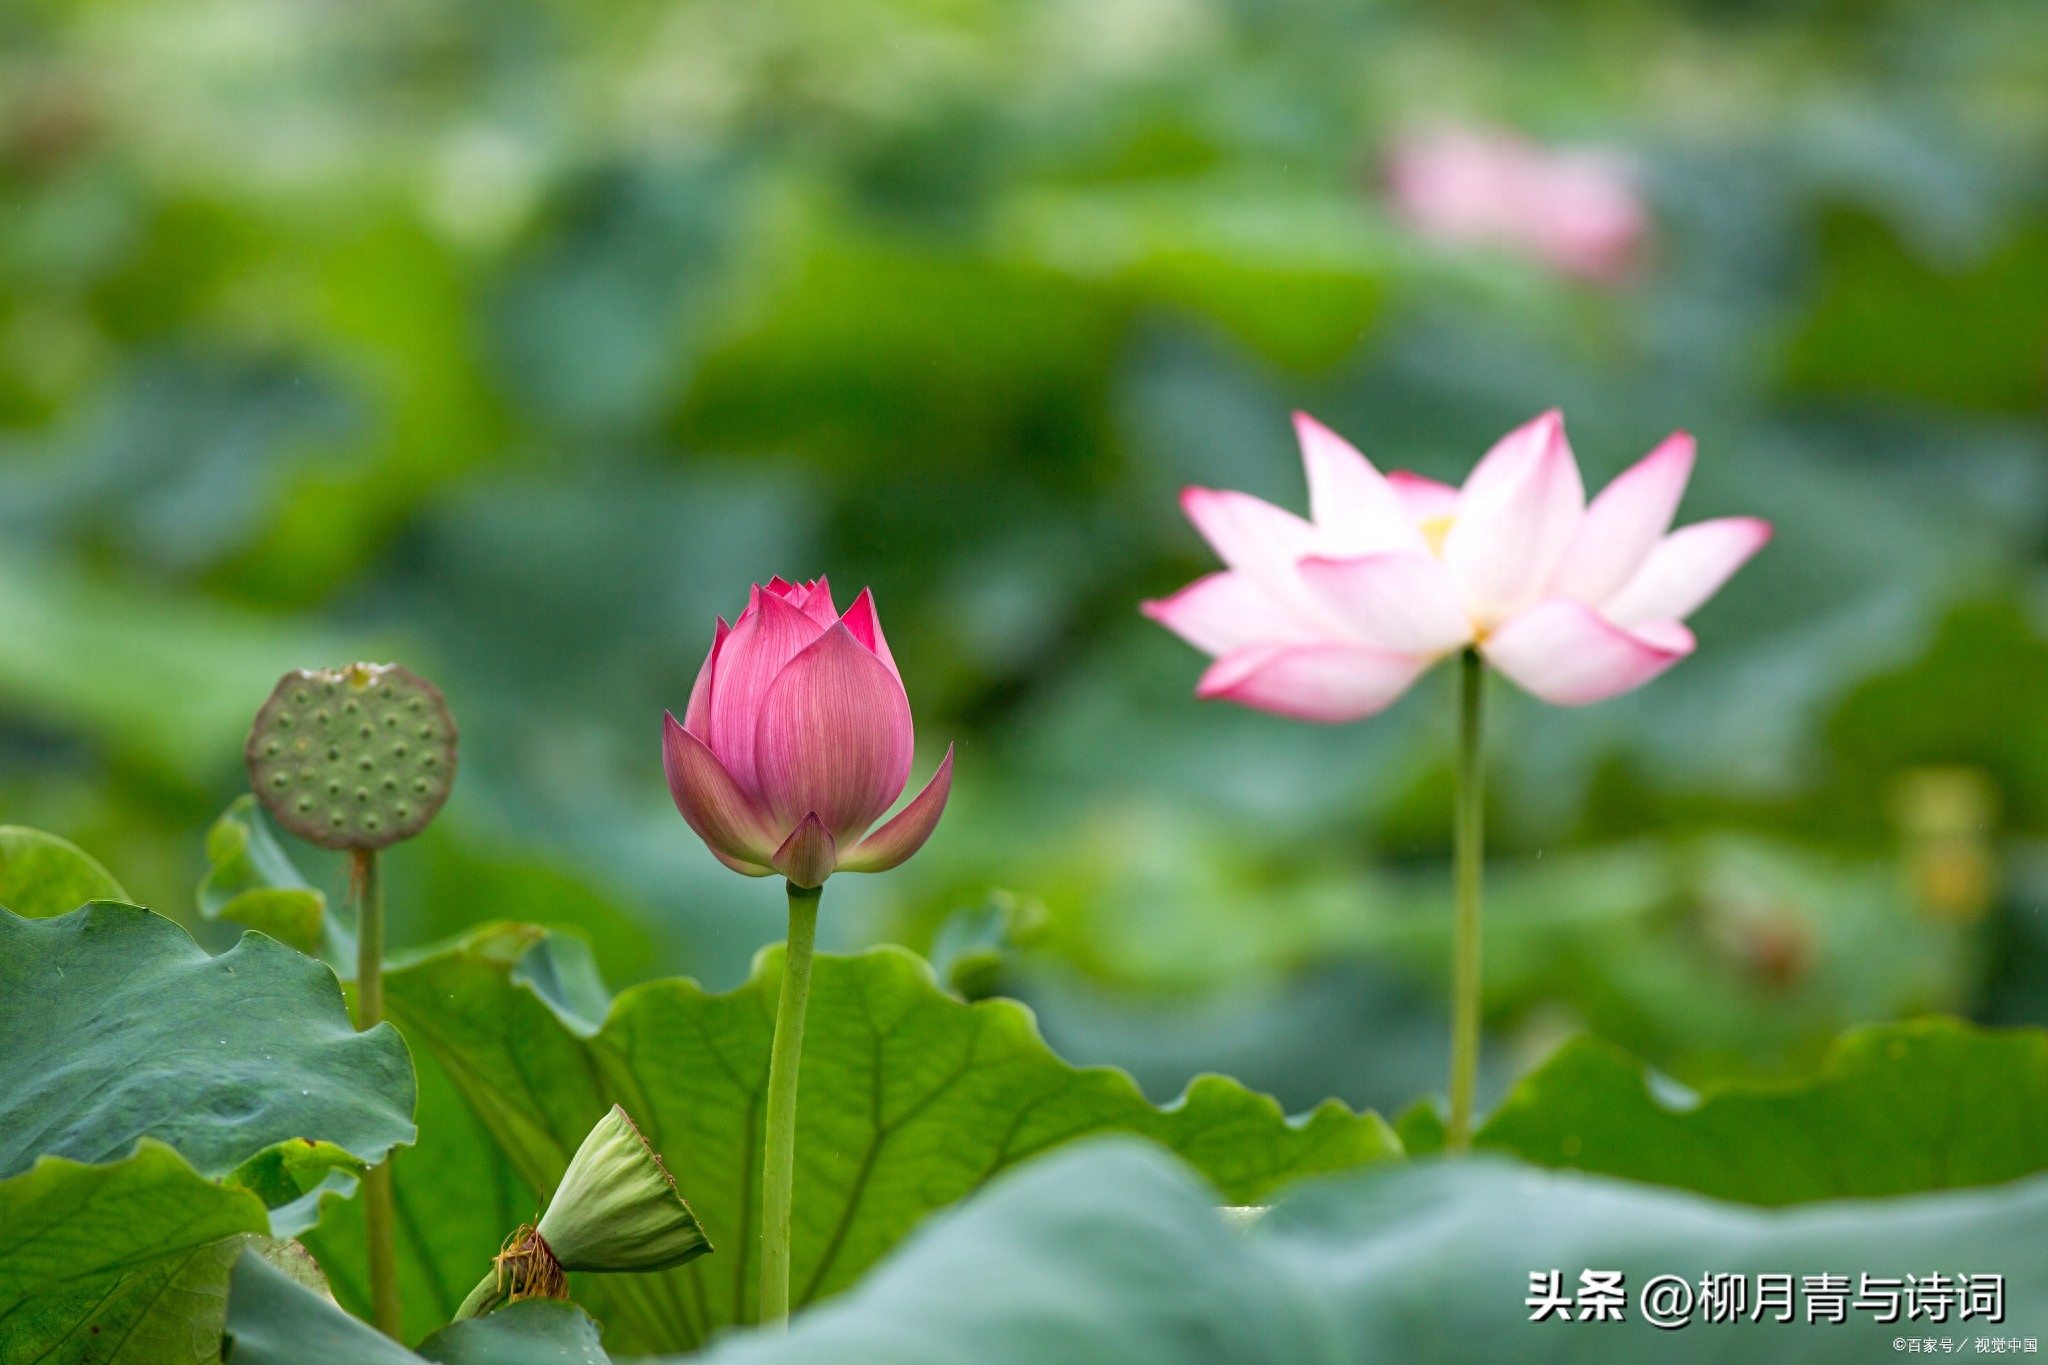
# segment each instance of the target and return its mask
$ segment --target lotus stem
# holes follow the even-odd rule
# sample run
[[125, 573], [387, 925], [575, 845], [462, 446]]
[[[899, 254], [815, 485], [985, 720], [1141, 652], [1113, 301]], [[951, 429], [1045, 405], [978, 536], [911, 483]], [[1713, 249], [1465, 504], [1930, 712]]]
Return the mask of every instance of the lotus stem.
[[791, 882], [788, 886], [789, 925], [785, 960], [771, 1058], [767, 1103], [764, 1163], [760, 1323], [778, 1329], [786, 1325], [789, 1309], [790, 1256], [796, 1113], [800, 1059], [821, 887], [801, 888]]
[[1484, 664], [1476, 649], [1466, 648], [1461, 659], [1460, 716], [1454, 814], [1455, 915], [1454, 920], [1450, 1108], [1446, 1142], [1447, 1151], [1462, 1152], [1470, 1150], [1481, 1028], [1481, 952], [1483, 845], [1483, 813], [1482, 707]]
[[[395, 1208], [390, 1155], [367, 1172], [363, 1181], [367, 1258], [374, 1326], [393, 1340], [402, 1340], [402, 1320], [398, 1289], [395, 1242]], [[357, 899], [357, 1028], [369, 1030], [384, 1018], [382, 970], [384, 931], [384, 902], [380, 863], [376, 849], [355, 848], [349, 851], [350, 882]]]

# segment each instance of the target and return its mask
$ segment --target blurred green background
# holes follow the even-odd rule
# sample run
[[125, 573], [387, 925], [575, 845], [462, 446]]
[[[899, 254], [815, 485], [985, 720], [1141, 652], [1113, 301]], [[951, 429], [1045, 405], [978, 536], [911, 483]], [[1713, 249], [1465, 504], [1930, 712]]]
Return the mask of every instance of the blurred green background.
[[[953, 981], [1026, 998], [1069, 1058], [1126, 1064], [1162, 1099], [1201, 1069], [1230, 1070], [1299, 1109], [1329, 1093], [1389, 1108], [1443, 1084], [1451, 709], [1443, 671], [1376, 720], [1332, 731], [1194, 701], [1200, 659], [1135, 609], [1214, 565], [1173, 500], [1189, 481], [1305, 504], [1286, 412], [1306, 406], [1383, 464], [1454, 479], [1506, 428], [1557, 404], [1595, 486], [1680, 425], [1702, 442], [1682, 520], [1746, 511], [1777, 522], [1777, 542], [1698, 617], [1699, 654], [1645, 691], [1577, 712], [1494, 691], [1488, 1085], [1495, 1090], [1573, 1029], [1594, 1028], [1684, 1081], [1796, 1071], [1843, 1025], [1934, 1010], [2048, 1022], [2048, 10], [2034, 0], [1574, 0], [1570, 3], [1289, 0], [363, 0], [21, 0], [0, 9], [0, 821], [48, 827], [91, 849], [139, 896], [219, 945], [232, 930], [196, 920], [203, 830], [241, 786], [240, 737], [279, 671], [364, 657], [401, 660], [442, 683], [464, 728], [461, 783], [440, 825], [390, 857], [396, 933], [416, 945], [498, 917], [566, 924], [588, 936], [613, 984], [680, 971], [726, 987], [782, 928], [779, 889], [720, 869], [671, 809], [656, 747], [661, 708], [681, 706], [712, 631], [770, 573], [874, 587], [919, 720], [919, 784], [948, 741], [961, 746], [953, 806], [929, 848], [899, 873], [833, 881], [823, 931], [834, 948], [887, 938], [935, 951]], [[1401, 131], [1451, 119], [1627, 155], [1654, 223], [1640, 269], [1619, 284], [1574, 283], [1508, 253], [1428, 244], [1388, 211], [1384, 157]]]

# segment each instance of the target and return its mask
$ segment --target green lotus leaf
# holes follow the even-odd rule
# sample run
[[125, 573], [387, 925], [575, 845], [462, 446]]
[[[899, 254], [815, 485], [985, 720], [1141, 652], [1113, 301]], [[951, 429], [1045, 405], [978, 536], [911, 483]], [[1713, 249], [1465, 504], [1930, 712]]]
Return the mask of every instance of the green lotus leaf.
[[419, 1365], [420, 1357], [299, 1283], [294, 1278], [255, 1255], [242, 1255], [234, 1264], [227, 1299], [225, 1356], [231, 1365]]
[[[1007, 1168], [1075, 1137], [1112, 1130], [1151, 1136], [1187, 1157], [1227, 1203], [1254, 1203], [1291, 1178], [1396, 1156], [1400, 1147], [1381, 1119], [1331, 1103], [1290, 1121], [1273, 1101], [1220, 1077], [1201, 1077], [1174, 1106], [1153, 1107], [1121, 1071], [1069, 1067], [1045, 1046], [1027, 1009], [1007, 999], [965, 1004], [942, 992], [920, 958], [889, 948], [817, 959], [803, 1061], [795, 1199], [794, 1296], [802, 1305], [841, 1291], [930, 1213], [970, 1193]], [[574, 1293], [606, 1323], [615, 1351], [695, 1347], [718, 1329], [756, 1316], [760, 1136], [781, 950], [763, 952], [747, 984], [715, 995], [684, 979], [634, 986], [600, 1011], [586, 981], [571, 1000], [550, 994], [561, 979], [543, 930], [498, 926], [388, 974], [387, 1007], [418, 1049], [435, 1057], [528, 1190], [552, 1191], [584, 1136], [615, 1102], [630, 1111], [694, 1209], [717, 1253], [665, 1273], [576, 1277]], [[406, 1153], [395, 1169], [399, 1196], [489, 1202], [498, 1175], [472, 1155], [430, 1164], [425, 1146]], [[358, 1303], [339, 1216], [313, 1237], [344, 1303]], [[433, 1273], [460, 1294], [486, 1270], [491, 1247]], [[498, 1228], [499, 1238], [531, 1214], [522, 1209]]]
[[485, 1317], [454, 1323], [429, 1336], [418, 1348], [420, 1357], [445, 1365], [608, 1365], [609, 1357], [601, 1346], [599, 1325], [577, 1305], [557, 1300], [526, 1299], [498, 1310]]
[[[1249, 1228], [1231, 1229], [1216, 1211], [1211, 1188], [1161, 1150], [1122, 1139], [1096, 1139], [1002, 1176], [976, 1199], [927, 1224], [848, 1294], [795, 1319], [788, 1334], [732, 1333], [704, 1357], [706, 1365], [1150, 1365], [1466, 1365], [1478, 1361], [1628, 1365], [1740, 1361], [1747, 1365], [1846, 1365], [1893, 1357], [1895, 1338], [2016, 1339], [2048, 1335], [2048, 1176], [1998, 1188], [1767, 1210], [1575, 1172], [1538, 1171], [1496, 1156], [1399, 1163], [1316, 1183], [1291, 1194]], [[1882, 1309], [1845, 1307], [1843, 1323], [1808, 1319], [1805, 1276], [1842, 1276], [1853, 1305], [1864, 1275], [1897, 1277], [2002, 1275], [2003, 1316], [1945, 1310], [1942, 1319], [1881, 1321]], [[1706, 1321], [1695, 1290], [1704, 1275], [1745, 1275], [1750, 1307], [1759, 1274], [1801, 1276], [1792, 1322], [1778, 1322], [1776, 1309], [1735, 1321]], [[1531, 1321], [1531, 1277], [1558, 1271], [1563, 1296], [1576, 1301], [1582, 1270], [1608, 1270], [1622, 1275], [1621, 1321]], [[1693, 1286], [1682, 1327], [1658, 1328], [1644, 1317], [1642, 1291], [1665, 1274]]]
[[45, 918], [64, 914], [91, 900], [129, 900], [119, 883], [94, 858], [67, 841], [42, 831], [16, 826], [0, 826], [0, 906], [27, 918]]
[[608, 1365], [595, 1323], [576, 1305], [553, 1300], [523, 1300], [483, 1318], [456, 1323], [429, 1336], [417, 1354], [388, 1339], [256, 1255], [245, 1255], [234, 1266], [227, 1318], [231, 1365], [421, 1365], [425, 1360], [447, 1365]]
[[404, 1041], [389, 1025], [358, 1034], [350, 1023], [339, 985], [325, 966], [257, 933], [246, 934], [233, 950], [211, 958], [174, 922], [134, 906], [99, 901], [57, 918], [33, 920], [0, 911], [0, 1066], [0, 1178], [14, 1175], [44, 1154], [98, 1163], [121, 1158], [145, 1135], [168, 1142], [203, 1175], [222, 1176], [268, 1146], [303, 1136], [330, 1143], [373, 1165], [395, 1145], [412, 1141], [413, 1076]]
[[335, 1144], [307, 1139], [292, 1139], [264, 1149], [240, 1164], [223, 1181], [256, 1192], [270, 1210], [270, 1235], [275, 1238], [292, 1238], [317, 1224], [324, 1204], [330, 1199], [346, 1199], [353, 1195], [362, 1176], [370, 1166]]
[[1694, 1190], [1725, 1199], [1772, 1206], [1848, 1196], [1879, 1196], [1997, 1183], [2048, 1169], [2048, 1033], [2038, 1029], [1988, 1030], [1944, 1018], [1853, 1031], [1839, 1039], [1815, 1075], [1790, 1083], [1730, 1083], [1696, 1097], [1677, 1092], [1629, 1054], [1589, 1036], [1572, 1040], [1520, 1084], [1478, 1134], [1476, 1141], [1548, 1166], [1565, 1166]]
[[253, 1193], [204, 1178], [167, 1145], [145, 1137], [126, 1160], [91, 1166], [61, 1157], [45, 1157], [0, 1185], [0, 1362], [89, 1360], [95, 1365], [198, 1365], [217, 1360], [228, 1273], [244, 1243], [243, 1234], [263, 1233], [270, 1225], [263, 1204]]
[[0, 1361], [110, 1360], [179, 1365], [216, 1359], [228, 1273], [247, 1233], [287, 1236], [317, 1219], [323, 1201], [349, 1193], [360, 1171], [412, 1137], [413, 1079], [403, 1040], [391, 1026], [355, 1033], [333, 974], [315, 961], [253, 932], [220, 957], [209, 957], [173, 922], [133, 906], [101, 901], [51, 919], [0, 915], [0, 1144]]
[[328, 912], [326, 895], [306, 882], [260, 816], [254, 797], [247, 794], [235, 798], [207, 833], [206, 848], [210, 868], [197, 889], [198, 908], [207, 919], [226, 919], [266, 933], [302, 951], [320, 956], [345, 977], [353, 974], [356, 948], [353, 930]]

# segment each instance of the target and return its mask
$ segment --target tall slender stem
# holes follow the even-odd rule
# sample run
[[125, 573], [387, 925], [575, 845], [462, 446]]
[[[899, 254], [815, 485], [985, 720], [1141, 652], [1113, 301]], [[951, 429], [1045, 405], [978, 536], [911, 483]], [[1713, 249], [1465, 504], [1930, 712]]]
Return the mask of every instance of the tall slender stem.
[[785, 1326], [789, 1310], [790, 1257], [794, 1156], [799, 1067], [811, 972], [818, 906], [822, 888], [804, 888], [788, 884], [789, 932], [769, 1072], [764, 1159], [760, 1323], [776, 1329]]
[[1452, 1152], [1469, 1151], [1480, 1044], [1481, 1004], [1481, 922], [1483, 854], [1483, 813], [1482, 704], [1484, 669], [1478, 650], [1469, 648], [1462, 653], [1460, 712], [1454, 819], [1455, 909], [1453, 944], [1453, 986], [1449, 1124], [1445, 1146]]
[[[363, 1181], [367, 1257], [374, 1325], [389, 1338], [402, 1339], [401, 1309], [398, 1291], [395, 1240], [395, 1207], [390, 1156], [385, 1161], [367, 1172]], [[384, 936], [384, 898], [378, 853], [371, 848], [350, 851], [350, 879], [357, 898], [357, 1026], [364, 1031], [374, 1026], [385, 1017], [382, 972]]]

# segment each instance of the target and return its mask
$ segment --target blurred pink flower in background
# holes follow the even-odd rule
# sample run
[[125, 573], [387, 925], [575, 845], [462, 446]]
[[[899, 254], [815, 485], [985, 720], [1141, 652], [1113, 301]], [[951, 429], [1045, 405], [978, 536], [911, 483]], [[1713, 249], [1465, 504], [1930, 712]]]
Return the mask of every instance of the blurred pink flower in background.
[[1668, 531], [1695, 460], [1692, 437], [1675, 432], [1589, 503], [1559, 413], [1553, 409], [1501, 438], [1457, 489], [1403, 471], [1384, 476], [1344, 440], [1303, 413], [1295, 418], [1307, 473], [1312, 521], [1243, 493], [1189, 487], [1181, 497], [1188, 516], [1228, 567], [1161, 601], [1146, 602], [1144, 612], [1215, 658], [1197, 693], [1305, 720], [1341, 723], [1389, 706], [1434, 661], [1469, 646], [1525, 690], [1548, 702], [1571, 706], [1602, 700], [1646, 683], [1692, 651], [1695, 639], [1683, 623], [1772, 535], [1769, 523], [1750, 517], [1723, 518]]
[[1546, 148], [1510, 132], [1459, 128], [1440, 128], [1405, 134], [1392, 148], [1387, 175], [1395, 212], [1426, 238], [1449, 245], [1489, 245], [1516, 251], [1570, 276], [1611, 282], [1625, 277], [1638, 260], [1648, 229], [1648, 218], [1621, 159], [1598, 150]]
[[783, 875], [800, 887], [817, 887], [834, 871], [880, 872], [901, 864], [921, 847], [940, 819], [950, 791], [952, 749], [920, 795], [872, 835], [866, 831], [903, 791], [910, 772], [915, 738], [909, 703], [868, 590], [840, 617], [825, 578], [800, 586], [777, 579], [752, 589], [747, 607], [730, 629], [720, 617], [713, 645], [693, 687], [682, 723], [665, 715], [664, 766], [674, 802], [690, 826], [724, 864], [750, 876]]

